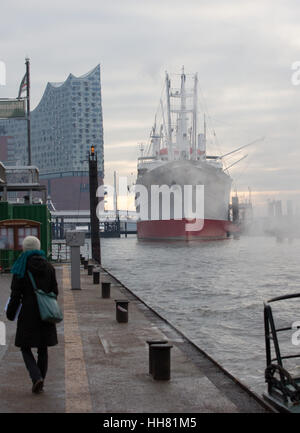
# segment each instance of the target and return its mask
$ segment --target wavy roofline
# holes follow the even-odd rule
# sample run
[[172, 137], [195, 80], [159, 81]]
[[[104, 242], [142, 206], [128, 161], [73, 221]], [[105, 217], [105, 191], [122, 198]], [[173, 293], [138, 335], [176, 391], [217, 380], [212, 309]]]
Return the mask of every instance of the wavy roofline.
[[99, 69], [100, 71], [100, 64], [97, 64], [95, 67], [88, 72], [80, 76], [76, 76], [71, 73], [67, 76], [66, 80], [61, 82], [48, 82], [41, 98], [38, 104], [31, 112], [32, 113], [39, 108], [47, 91], [50, 89], [48, 88], [54, 89], [58, 89], [64, 87], [71, 79], [82, 80], [89, 77], [91, 75], [97, 70]]
[[49, 85], [53, 87], [53, 88], [57, 88], [62, 86], [65, 84], [72, 78], [79, 80], [81, 80], [87, 78], [91, 75], [99, 68], [100, 68], [100, 64], [98, 64], [98, 65], [88, 72], [78, 77], [74, 75], [71, 72], [68, 76], [65, 81], [59, 82], [48, 82], [47, 85]]

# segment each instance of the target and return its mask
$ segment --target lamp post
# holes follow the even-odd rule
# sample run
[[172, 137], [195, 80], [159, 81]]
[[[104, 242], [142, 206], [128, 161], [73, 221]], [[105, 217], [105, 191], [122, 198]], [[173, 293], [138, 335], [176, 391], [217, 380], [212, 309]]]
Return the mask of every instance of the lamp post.
[[31, 160], [31, 136], [30, 117], [30, 62], [29, 58], [26, 58], [25, 61], [26, 68], [27, 84], [27, 97], [26, 95], [27, 103], [27, 134], [28, 154], [28, 165], [30, 166], [32, 161]]
[[101, 255], [100, 242], [99, 221], [96, 212], [97, 207], [98, 203], [98, 199], [96, 195], [98, 186], [98, 176], [97, 159], [97, 155], [95, 152], [95, 148], [92, 144], [89, 154], [89, 179], [90, 201], [90, 214], [91, 236], [91, 243], [92, 257], [97, 263], [101, 265]]

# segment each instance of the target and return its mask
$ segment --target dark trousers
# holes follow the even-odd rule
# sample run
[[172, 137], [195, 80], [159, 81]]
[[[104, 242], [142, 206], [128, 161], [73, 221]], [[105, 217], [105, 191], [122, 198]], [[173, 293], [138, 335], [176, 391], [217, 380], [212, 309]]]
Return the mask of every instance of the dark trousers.
[[21, 350], [25, 364], [33, 383], [40, 379], [45, 379], [47, 371], [48, 365], [48, 354], [47, 347], [39, 347], [37, 350], [38, 357], [37, 358], [37, 362], [33, 355], [30, 347], [22, 347]]

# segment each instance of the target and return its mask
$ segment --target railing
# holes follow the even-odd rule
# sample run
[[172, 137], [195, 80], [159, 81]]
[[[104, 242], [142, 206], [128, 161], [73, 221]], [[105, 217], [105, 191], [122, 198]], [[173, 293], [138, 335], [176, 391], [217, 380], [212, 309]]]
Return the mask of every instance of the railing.
[[[294, 329], [290, 326], [276, 328], [273, 315], [272, 309], [269, 304], [274, 302], [292, 299], [300, 297], [300, 293], [274, 297], [265, 303], [264, 304], [264, 315], [265, 337], [266, 359], [265, 379], [268, 385], [268, 393], [286, 404], [290, 402], [293, 404], [300, 404], [300, 387], [299, 378], [293, 377], [291, 375], [283, 366], [283, 360], [295, 358], [300, 358], [300, 354], [295, 355], [291, 354], [282, 355], [281, 352], [278, 339], [278, 333]], [[272, 346], [273, 341], [273, 350], [275, 353], [275, 357], [273, 357]]]
[[67, 246], [65, 241], [53, 241], [52, 244], [51, 257], [52, 261], [59, 262], [66, 262], [70, 261], [70, 247]]
[[[59, 263], [66, 262], [70, 262], [71, 258], [71, 254], [70, 247], [66, 245], [65, 239], [61, 241], [59, 240], [55, 241], [52, 241], [52, 245], [51, 256], [52, 261]], [[81, 247], [81, 252], [85, 257], [89, 257], [90, 253], [90, 247], [88, 242], [85, 242], [85, 246]]]

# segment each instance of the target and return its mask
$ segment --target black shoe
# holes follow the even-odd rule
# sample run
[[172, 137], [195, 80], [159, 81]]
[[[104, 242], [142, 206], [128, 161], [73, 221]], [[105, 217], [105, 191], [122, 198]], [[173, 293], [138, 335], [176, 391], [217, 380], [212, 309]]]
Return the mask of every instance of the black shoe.
[[42, 392], [43, 390], [43, 381], [44, 380], [40, 379], [34, 383], [32, 388], [32, 392], [37, 394]]

